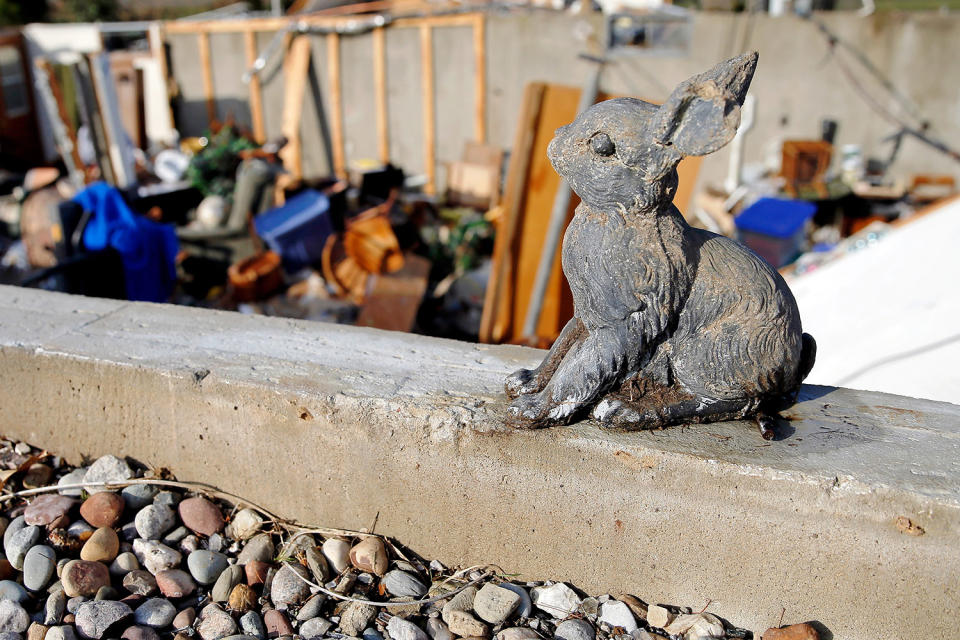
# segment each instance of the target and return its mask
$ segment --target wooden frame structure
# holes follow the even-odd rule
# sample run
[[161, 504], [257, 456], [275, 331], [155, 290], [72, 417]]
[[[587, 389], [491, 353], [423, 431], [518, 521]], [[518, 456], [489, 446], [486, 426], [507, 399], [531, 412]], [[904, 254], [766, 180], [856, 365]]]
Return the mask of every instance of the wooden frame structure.
[[[421, 64], [421, 90], [423, 113], [425, 172], [427, 176], [425, 191], [432, 194], [436, 189], [436, 92], [434, 72], [433, 28], [470, 26], [473, 31], [474, 87], [474, 141], [486, 142], [486, 40], [485, 17], [482, 13], [459, 14], [398, 18], [371, 29], [374, 71], [373, 82], [379, 161], [389, 162], [390, 152], [386, 58], [386, 30], [394, 28], [419, 28]], [[285, 71], [291, 68], [286, 59], [288, 54], [294, 54], [297, 40], [308, 42], [311, 37], [326, 37], [329, 92], [329, 117], [334, 173], [341, 177], [346, 175], [347, 161], [345, 153], [340, 55], [340, 35], [337, 31], [311, 36], [310, 28], [336, 29], [372, 15], [308, 15], [188, 22], [165, 22], [161, 35], [162, 40], [168, 35], [196, 35], [198, 42], [208, 120], [212, 123], [217, 115], [209, 39], [211, 34], [243, 34], [246, 64], [250, 67], [256, 58], [256, 33], [286, 31], [288, 35], [284, 42]], [[302, 161], [300, 157], [299, 122], [302, 106], [285, 104], [283, 129], [292, 146], [284, 165], [296, 177], [302, 177]], [[249, 84], [249, 101], [254, 136], [261, 142], [266, 137], [260, 80], [255, 73]], [[297, 83], [306, 80], [303, 65], [302, 55], [309, 55], [309, 48], [304, 44], [295, 57], [301, 58], [291, 67]], [[284, 90], [290, 100], [302, 100], [302, 90]], [[296, 28], [302, 28], [303, 32], [296, 35]]]

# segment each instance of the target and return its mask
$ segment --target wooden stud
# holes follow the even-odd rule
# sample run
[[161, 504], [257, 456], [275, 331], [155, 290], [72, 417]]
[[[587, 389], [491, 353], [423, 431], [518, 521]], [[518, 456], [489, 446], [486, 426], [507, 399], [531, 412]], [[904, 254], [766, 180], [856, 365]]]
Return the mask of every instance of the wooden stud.
[[424, 158], [427, 180], [424, 190], [428, 195], [432, 195], [436, 192], [435, 159], [435, 96], [433, 58], [432, 27], [428, 24], [421, 24], [420, 29], [421, 53], [422, 93], [422, 104], [424, 144]]
[[486, 43], [485, 18], [483, 14], [477, 14], [473, 27], [474, 63], [475, 120], [474, 129], [474, 137], [477, 142], [482, 143], [486, 141]]
[[330, 92], [330, 112], [331, 138], [333, 149], [334, 173], [341, 178], [346, 177], [345, 146], [343, 124], [342, 94], [339, 33], [332, 33], [327, 35], [327, 56]]
[[[253, 73], [249, 83], [249, 103], [254, 137], [258, 143], [263, 144], [266, 138], [263, 111], [261, 85], [258, 73]], [[254, 31], [248, 30], [243, 32], [246, 55], [247, 68], [252, 69], [257, 57], [256, 40], [256, 35]]]
[[211, 127], [216, 118], [216, 109], [210, 50], [209, 32], [205, 31], [200, 31], [197, 35], [200, 61], [202, 73], [203, 85], [207, 109], [208, 123]]
[[281, 129], [288, 142], [279, 154], [286, 169], [291, 173], [293, 178], [298, 179], [302, 177], [302, 144], [300, 132], [303, 108], [303, 104], [311, 58], [311, 49], [310, 36], [301, 35], [294, 38], [284, 61], [284, 102]]
[[385, 40], [385, 30], [381, 27], [373, 30], [373, 63], [378, 141], [378, 149], [380, 162], [385, 165], [390, 161], [387, 101]]

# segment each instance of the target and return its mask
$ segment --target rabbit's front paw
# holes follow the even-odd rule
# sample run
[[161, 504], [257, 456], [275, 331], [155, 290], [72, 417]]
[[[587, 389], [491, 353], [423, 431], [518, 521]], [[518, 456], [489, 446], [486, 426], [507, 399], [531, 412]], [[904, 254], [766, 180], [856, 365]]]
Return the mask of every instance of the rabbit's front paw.
[[522, 395], [514, 399], [508, 407], [508, 414], [507, 423], [514, 428], [527, 429], [533, 429], [548, 426], [544, 419], [548, 409], [544, 404], [539, 394], [534, 393], [526, 395]]
[[519, 369], [507, 377], [505, 385], [505, 389], [507, 396], [511, 399], [524, 395], [532, 394], [540, 391], [538, 380], [537, 371], [529, 369]]

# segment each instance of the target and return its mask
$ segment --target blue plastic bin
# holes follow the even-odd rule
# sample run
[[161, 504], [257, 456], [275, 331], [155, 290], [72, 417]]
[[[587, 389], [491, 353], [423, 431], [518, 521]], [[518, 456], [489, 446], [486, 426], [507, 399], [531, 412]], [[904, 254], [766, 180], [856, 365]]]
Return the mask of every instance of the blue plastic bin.
[[816, 211], [816, 205], [810, 202], [769, 198], [763, 198], [758, 200], [734, 218], [739, 240], [763, 258], [775, 268], [779, 268], [789, 263], [799, 255], [804, 241], [806, 224]]
[[334, 232], [330, 214], [330, 203], [326, 195], [314, 190], [306, 190], [289, 199], [283, 206], [266, 211], [255, 218], [254, 225], [257, 233], [264, 241], [268, 248], [281, 256], [284, 268], [288, 273], [292, 273], [320, 261], [327, 238]]

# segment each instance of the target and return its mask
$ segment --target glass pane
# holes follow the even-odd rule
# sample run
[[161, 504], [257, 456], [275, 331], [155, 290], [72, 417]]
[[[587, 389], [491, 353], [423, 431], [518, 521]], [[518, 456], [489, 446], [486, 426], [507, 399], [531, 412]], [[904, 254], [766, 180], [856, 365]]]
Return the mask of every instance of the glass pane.
[[23, 73], [20, 53], [17, 48], [9, 46], [4, 46], [0, 48], [0, 74], [5, 82], [22, 81], [22, 77]]
[[7, 116], [13, 116], [22, 114], [28, 111], [29, 107], [25, 84], [20, 83], [10, 85], [5, 82], [3, 86], [3, 99]]

